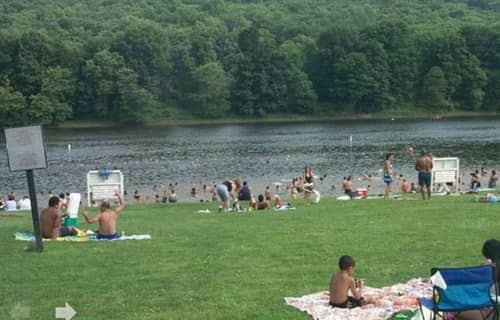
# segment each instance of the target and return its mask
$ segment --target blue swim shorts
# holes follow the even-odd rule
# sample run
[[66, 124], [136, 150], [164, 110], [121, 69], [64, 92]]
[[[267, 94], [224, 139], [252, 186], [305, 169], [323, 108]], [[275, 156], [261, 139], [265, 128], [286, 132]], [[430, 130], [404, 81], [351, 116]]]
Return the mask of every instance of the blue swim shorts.
[[386, 183], [388, 185], [392, 183], [393, 181], [392, 176], [389, 174], [384, 174], [383, 179], [384, 183]]
[[113, 240], [121, 238], [119, 237], [121, 236], [117, 233], [113, 233], [115, 234], [107, 235], [101, 234], [97, 234], [96, 238], [100, 240]]

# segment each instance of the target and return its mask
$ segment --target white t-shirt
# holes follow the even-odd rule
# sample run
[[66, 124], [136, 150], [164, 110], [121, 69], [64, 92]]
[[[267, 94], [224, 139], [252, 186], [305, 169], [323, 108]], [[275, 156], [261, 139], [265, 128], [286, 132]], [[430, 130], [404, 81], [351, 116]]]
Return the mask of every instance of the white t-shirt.
[[20, 210], [31, 210], [31, 203], [30, 199], [22, 199], [18, 201], [19, 209]]
[[16, 210], [17, 208], [17, 204], [15, 200], [8, 200], [6, 203], [5, 208], [7, 211]]

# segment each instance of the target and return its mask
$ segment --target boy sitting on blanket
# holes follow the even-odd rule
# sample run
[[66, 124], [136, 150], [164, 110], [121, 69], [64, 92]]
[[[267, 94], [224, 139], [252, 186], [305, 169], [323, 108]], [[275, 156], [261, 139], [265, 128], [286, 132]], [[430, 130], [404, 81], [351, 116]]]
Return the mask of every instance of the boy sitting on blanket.
[[[330, 294], [329, 302], [332, 307], [345, 308], [351, 308], [360, 307], [366, 304], [376, 304], [379, 302], [377, 297], [363, 297], [362, 293], [364, 285], [363, 281], [359, 279], [355, 279], [353, 276], [355, 265], [354, 259], [351, 256], [345, 255], [339, 258], [339, 266], [340, 270], [334, 273], [331, 279], [329, 296]], [[352, 296], [348, 294], [350, 290]]]

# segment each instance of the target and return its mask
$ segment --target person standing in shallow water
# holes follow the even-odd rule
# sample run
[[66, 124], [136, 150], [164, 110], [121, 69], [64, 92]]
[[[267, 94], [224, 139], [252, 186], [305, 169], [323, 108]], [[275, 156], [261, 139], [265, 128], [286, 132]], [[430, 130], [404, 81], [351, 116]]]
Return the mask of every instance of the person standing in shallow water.
[[392, 184], [393, 180], [392, 175], [392, 162], [394, 159], [394, 153], [387, 153], [385, 157], [384, 166], [384, 171], [383, 180], [386, 185], [384, 196], [385, 199], [389, 199], [390, 196], [392, 192]]
[[427, 199], [430, 200], [431, 196], [431, 180], [432, 174], [431, 174], [433, 167], [433, 161], [432, 156], [424, 151], [422, 151], [421, 156], [416, 160], [415, 168], [418, 172], [418, 182], [422, 195], [422, 199], [425, 200], [427, 194]]

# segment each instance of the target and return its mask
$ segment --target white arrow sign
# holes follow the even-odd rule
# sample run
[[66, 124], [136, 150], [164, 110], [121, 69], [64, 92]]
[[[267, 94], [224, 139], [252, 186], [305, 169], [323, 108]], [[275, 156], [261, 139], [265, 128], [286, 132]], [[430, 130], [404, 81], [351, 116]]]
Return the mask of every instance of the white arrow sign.
[[61, 319], [70, 320], [75, 316], [77, 312], [66, 302], [65, 305], [66, 306], [62, 308], [56, 307], [55, 311], [55, 315], [56, 319]]

